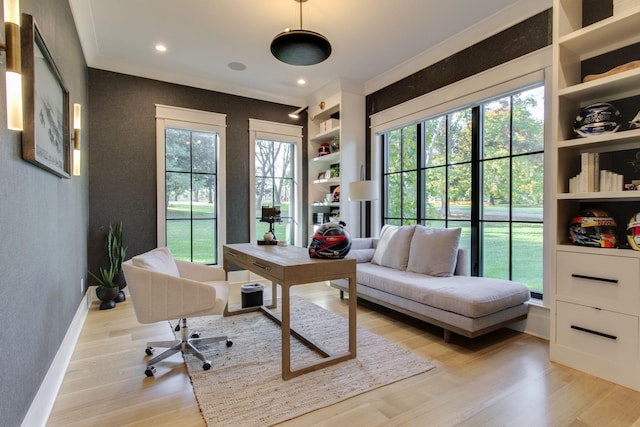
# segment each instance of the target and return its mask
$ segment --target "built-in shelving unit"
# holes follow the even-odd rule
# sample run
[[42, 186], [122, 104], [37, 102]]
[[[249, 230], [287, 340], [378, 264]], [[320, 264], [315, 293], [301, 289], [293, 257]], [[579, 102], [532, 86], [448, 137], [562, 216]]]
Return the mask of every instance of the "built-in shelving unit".
[[[357, 236], [360, 218], [357, 204], [349, 202], [348, 183], [358, 179], [359, 165], [364, 164], [365, 116], [365, 98], [360, 89], [352, 87], [349, 83], [341, 80], [333, 83], [317, 92], [309, 101], [309, 105], [308, 190], [308, 233], [310, 238], [319, 224], [335, 220], [343, 220], [351, 234]], [[319, 151], [321, 144], [329, 144], [330, 153], [321, 155]], [[332, 196], [339, 187], [340, 198], [336, 201]], [[331, 119], [331, 125], [328, 129], [322, 124]]]
[[[625, 227], [631, 211], [640, 211], [640, 191], [625, 191], [621, 188], [604, 192], [569, 193], [569, 179], [580, 172], [582, 152], [621, 154], [628, 150], [640, 150], [640, 130], [627, 130], [624, 125], [619, 132], [583, 138], [577, 137], [573, 131], [574, 119], [581, 109], [596, 102], [609, 102], [636, 97], [640, 100], [640, 69], [633, 69], [584, 83], [583, 67], [585, 61], [598, 63], [601, 59], [603, 67], [611, 69], [623, 64], [610, 62], [615, 52], [640, 42], [640, 4], [587, 26], [583, 26], [583, 0], [554, 0], [554, 71], [552, 104], [553, 118], [552, 127], [553, 145], [552, 152], [554, 180], [552, 220], [556, 238], [552, 268], [553, 272], [550, 355], [552, 360], [640, 391], [640, 254], [626, 246]], [[569, 238], [569, 221], [587, 207], [602, 207], [617, 220], [619, 248], [596, 248], [572, 245]], [[616, 159], [611, 166], [616, 173], [623, 174], [625, 183], [636, 177], [622, 171], [622, 162]], [[636, 112], [627, 111], [623, 115], [627, 123]], [[635, 108], [640, 109], [640, 101]]]

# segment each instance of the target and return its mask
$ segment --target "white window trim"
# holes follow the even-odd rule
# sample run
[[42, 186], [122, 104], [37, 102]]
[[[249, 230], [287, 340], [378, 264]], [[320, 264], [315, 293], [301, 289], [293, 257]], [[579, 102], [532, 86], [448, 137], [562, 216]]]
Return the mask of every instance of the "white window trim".
[[294, 190], [296, 198], [295, 206], [292, 207], [292, 216], [295, 226], [294, 245], [300, 245], [302, 241], [302, 227], [304, 223], [302, 220], [302, 145], [303, 130], [302, 126], [279, 123], [255, 119], [249, 119], [250, 148], [249, 159], [250, 180], [249, 184], [250, 238], [252, 243], [255, 243], [256, 228], [253, 207], [255, 204], [255, 190], [256, 186], [255, 167], [255, 143], [256, 139], [263, 139], [290, 142], [295, 144], [295, 160], [296, 164], [294, 178]]
[[[476, 105], [505, 93], [539, 82], [543, 82], [545, 89], [545, 123], [551, 124], [551, 82], [552, 48], [549, 46], [518, 58], [437, 90], [428, 93], [370, 116], [371, 121], [372, 161], [372, 177], [382, 177], [382, 135], [386, 132], [469, 106]], [[543, 240], [544, 265], [550, 265], [551, 244], [553, 237], [550, 230], [552, 221], [552, 194], [544, 193], [543, 215], [547, 219], [544, 223]], [[375, 234], [382, 228], [381, 207], [380, 200], [372, 201], [372, 213], [371, 224]], [[551, 279], [548, 275], [550, 269], [543, 269], [543, 306], [549, 305]], [[552, 169], [550, 160], [551, 142], [550, 126], [545, 124], [545, 164]], [[545, 174], [545, 190], [549, 188], [550, 174]]]
[[214, 132], [218, 133], [217, 154], [217, 192], [216, 197], [217, 215], [217, 244], [218, 264], [221, 265], [222, 247], [226, 242], [226, 125], [226, 115], [217, 113], [156, 104], [156, 167], [157, 175], [156, 179], [157, 187], [157, 243], [159, 247], [166, 246], [166, 237], [164, 201], [166, 197], [165, 178], [165, 129], [169, 127], [208, 132]]

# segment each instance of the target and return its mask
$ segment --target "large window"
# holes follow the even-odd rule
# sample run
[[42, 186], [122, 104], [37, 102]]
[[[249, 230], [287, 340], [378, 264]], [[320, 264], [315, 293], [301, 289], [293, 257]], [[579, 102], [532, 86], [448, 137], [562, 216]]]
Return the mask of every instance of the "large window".
[[302, 130], [301, 126], [291, 125], [254, 119], [249, 119], [250, 139], [250, 168], [255, 172], [250, 181], [250, 203], [253, 208], [251, 212], [251, 235], [252, 241], [262, 240], [269, 229], [269, 224], [261, 221], [262, 206], [269, 207], [279, 206], [281, 211], [281, 221], [274, 224], [274, 233], [278, 241], [284, 241], [292, 245], [300, 245], [302, 240], [301, 220], [302, 208], [301, 203], [302, 197], [301, 192]]
[[281, 211], [281, 221], [274, 224], [274, 233], [277, 240], [293, 244], [294, 240], [294, 219], [293, 214], [297, 199], [295, 192], [294, 174], [295, 160], [295, 144], [291, 143], [267, 139], [256, 139], [255, 144], [255, 173], [256, 177], [255, 200], [256, 240], [262, 239], [265, 231], [268, 230], [268, 223], [260, 223], [262, 206], [268, 207], [279, 206]]
[[158, 236], [159, 246], [167, 245], [176, 259], [207, 264], [218, 264], [220, 247], [224, 241], [224, 209], [221, 209], [224, 193], [221, 179], [223, 167], [222, 150], [224, 127], [218, 126], [225, 116], [208, 113], [162, 106], [157, 106], [158, 160]]
[[458, 227], [462, 229], [461, 245], [469, 250], [470, 271], [475, 275], [517, 280], [529, 285], [533, 296], [542, 296], [543, 176], [544, 127], [544, 87], [538, 86], [494, 99], [489, 101], [384, 133], [383, 163], [384, 188], [383, 205], [383, 223], [396, 224], [421, 224], [434, 227]]

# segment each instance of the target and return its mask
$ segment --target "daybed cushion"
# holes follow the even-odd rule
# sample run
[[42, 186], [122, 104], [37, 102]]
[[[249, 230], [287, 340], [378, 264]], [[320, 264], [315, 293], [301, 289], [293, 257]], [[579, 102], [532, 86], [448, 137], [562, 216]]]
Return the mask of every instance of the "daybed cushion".
[[417, 225], [414, 232], [411, 242], [410, 247], [407, 271], [424, 274], [432, 276], [445, 277], [452, 276], [456, 265], [457, 253], [461, 232], [461, 228], [434, 228]]
[[140, 255], [133, 257], [132, 260], [133, 265], [142, 268], [152, 271], [177, 277], [180, 277], [179, 270], [168, 247], [160, 247]]
[[408, 264], [410, 243], [414, 233], [415, 226], [395, 226], [387, 224], [382, 228], [378, 244], [372, 259], [371, 263], [399, 270], [406, 270]]
[[400, 297], [472, 318], [478, 318], [521, 304], [529, 299], [529, 289], [522, 284], [506, 280], [478, 277], [461, 276], [447, 277], [431, 277], [416, 273], [405, 271], [400, 271], [382, 266], [369, 264], [357, 264], [357, 283]]

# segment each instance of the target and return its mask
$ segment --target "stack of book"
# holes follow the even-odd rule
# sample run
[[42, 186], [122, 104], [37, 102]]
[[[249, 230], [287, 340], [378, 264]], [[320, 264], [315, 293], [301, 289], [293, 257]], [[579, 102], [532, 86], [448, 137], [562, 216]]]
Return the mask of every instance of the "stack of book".
[[581, 173], [569, 180], [569, 193], [597, 192], [602, 192], [619, 191], [623, 190], [624, 180], [623, 175], [617, 174], [608, 170], [601, 169], [601, 153], [590, 153], [586, 152], [581, 154]]

